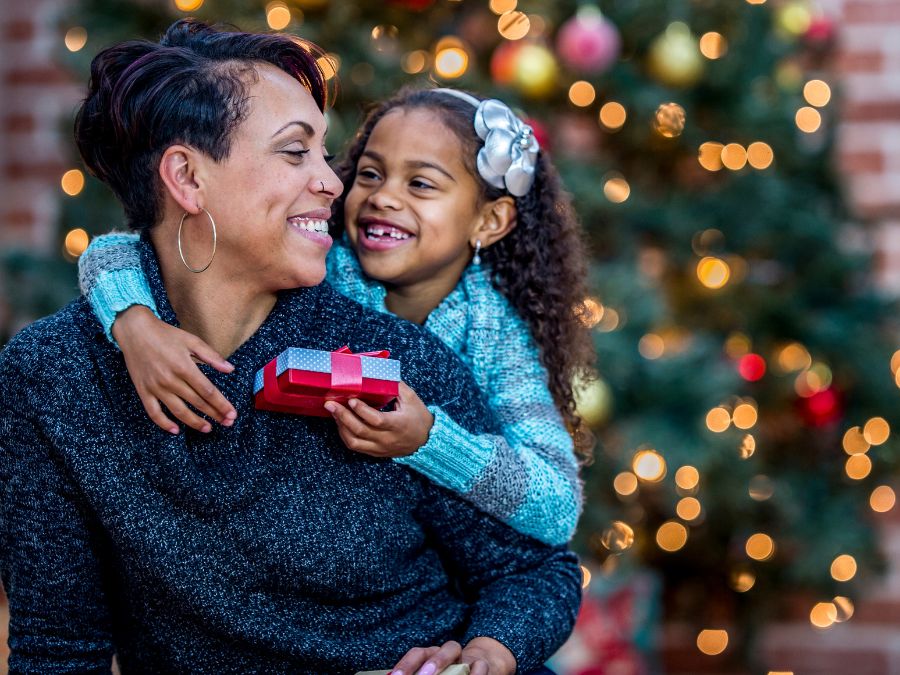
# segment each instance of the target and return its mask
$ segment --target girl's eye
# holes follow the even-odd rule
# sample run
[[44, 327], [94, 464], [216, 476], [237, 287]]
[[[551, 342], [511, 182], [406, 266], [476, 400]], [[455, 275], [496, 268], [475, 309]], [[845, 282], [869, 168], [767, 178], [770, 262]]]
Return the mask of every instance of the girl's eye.
[[424, 181], [420, 180], [412, 180], [410, 184], [413, 187], [419, 189], [434, 189], [434, 186]]
[[378, 180], [378, 175], [374, 170], [368, 169], [362, 169], [357, 172], [358, 177], [370, 180]]

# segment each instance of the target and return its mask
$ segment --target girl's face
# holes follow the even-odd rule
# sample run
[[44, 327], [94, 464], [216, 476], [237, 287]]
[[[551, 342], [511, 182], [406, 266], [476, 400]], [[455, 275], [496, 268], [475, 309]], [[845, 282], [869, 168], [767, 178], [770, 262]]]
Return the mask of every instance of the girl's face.
[[259, 77], [250, 87], [250, 113], [235, 131], [229, 156], [221, 162], [206, 161], [209, 190], [207, 207], [219, 226], [219, 250], [215, 263], [229, 275], [255, 280], [266, 290], [318, 285], [324, 277], [326, 255], [332, 243], [325, 222], [330, 216], [330, 205], [342, 189], [341, 183], [327, 163], [324, 150], [325, 120], [308, 91], [298, 82], [274, 66], [260, 65], [257, 69]]
[[345, 200], [345, 220], [348, 237], [366, 274], [390, 287], [406, 287], [424, 282], [450, 290], [456, 285], [471, 257], [470, 240], [479, 222], [479, 186], [462, 161], [464, 149], [456, 134], [444, 125], [439, 116], [429, 109], [398, 109], [388, 112], [375, 126], [357, 165], [356, 177]]

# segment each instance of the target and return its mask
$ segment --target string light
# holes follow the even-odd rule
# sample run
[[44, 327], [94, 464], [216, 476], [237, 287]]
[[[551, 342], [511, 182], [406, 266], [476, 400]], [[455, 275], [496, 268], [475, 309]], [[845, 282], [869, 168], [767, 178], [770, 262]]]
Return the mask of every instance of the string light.
[[703, 168], [712, 172], [718, 171], [723, 168], [722, 159], [722, 152], [724, 145], [720, 143], [709, 141], [701, 144], [698, 153], [698, 161]]
[[729, 639], [727, 631], [719, 629], [704, 629], [698, 634], [696, 642], [698, 649], [704, 654], [713, 656], [723, 653], [727, 647]]
[[608, 131], [618, 131], [624, 125], [627, 118], [627, 112], [623, 105], [614, 101], [604, 103], [599, 112], [599, 121]]
[[588, 328], [592, 328], [598, 324], [604, 316], [605, 308], [599, 300], [591, 297], [586, 297], [580, 305], [576, 306], [576, 314], [583, 325]]
[[854, 557], [848, 554], [843, 554], [836, 557], [833, 561], [830, 568], [830, 572], [833, 579], [840, 582], [845, 582], [850, 580], [857, 574], [857, 563]]
[[739, 454], [742, 459], [748, 459], [755, 453], [756, 447], [756, 441], [753, 435], [747, 433], [742, 440], [739, 449]]
[[773, 539], [768, 535], [764, 533], [755, 533], [749, 537], [745, 545], [745, 550], [748, 556], [753, 559], [759, 561], [765, 561], [771, 559], [775, 552], [775, 544]]
[[463, 75], [467, 71], [469, 58], [467, 53], [463, 48], [456, 46], [451, 46], [438, 51], [435, 58], [435, 70], [438, 75], [447, 79], [454, 79]]
[[659, 527], [656, 534], [656, 541], [658, 546], [663, 550], [667, 552], [674, 552], [680, 550], [686, 543], [688, 536], [688, 532], [684, 525], [676, 521], [668, 521]]
[[613, 175], [604, 182], [603, 190], [606, 197], [609, 201], [616, 204], [625, 202], [629, 198], [631, 189], [626, 179], [620, 175]]
[[744, 593], [752, 589], [756, 582], [756, 576], [752, 571], [745, 569], [739, 569], [733, 571], [731, 575], [731, 587], [736, 591], [740, 593]]
[[795, 116], [795, 121], [798, 128], [805, 133], [812, 133], [818, 130], [821, 125], [821, 114], [814, 108], [806, 106], [799, 109]]
[[282, 30], [288, 26], [292, 19], [290, 10], [285, 3], [276, 0], [267, 4], [266, 9], [266, 18], [268, 26], [274, 30]]
[[854, 607], [852, 601], [848, 598], [844, 596], [835, 596], [832, 601], [836, 609], [836, 614], [835, 623], [843, 623], [853, 617], [854, 611]]
[[76, 196], [82, 192], [85, 184], [85, 177], [83, 172], [78, 169], [72, 169], [65, 172], [61, 179], [61, 187], [64, 193], [70, 196]]
[[340, 67], [340, 57], [336, 54], [330, 53], [319, 57], [316, 61], [325, 80], [330, 80], [336, 76]]
[[[855, 480], [861, 480], [868, 476], [872, 469], [872, 460], [866, 455], [861, 452], [856, 454], [852, 454], [845, 462], [845, 471], [848, 477]], [[847, 450], [846, 443], [845, 450]]]
[[783, 347], [779, 352], [777, 356], [777, 362], [782, 372], [790, 372], [802, 370], [810, 367], [812, 363], [811, 356], [804, 346], [796, 341]]
[[865, 453], [870, 449], [870, 444], [866, 439], [858, 426], [853, 426], [846, 431], [842, 440], [842, 446], [845, 452], [849, 455], [853, 455]]
[[749, 352], [752, 346], [749, 337], [742, 333], [738, 332], [732, 332], [725, 341], [724, 347], [726, 354], [733, 359], [738, 359]]
[[715, 60], [724, 56], [727, 51], [727, 42], [722, 34], [715, 32], [707, 32], [701, 36], [699, 43], [699, 48], [702, 55], [711, 60]]
[[877, 446], [886, 442], [890, 434], [890, 427], [887, 421], [881, 417], [873, 417], [866, 422], [862, 433], [865, 440], [873, 446]]
[[621, 317], [618, 311], [613, 308], [605, 307], [603, 315], [600, 321], [596, 326], [596, 330], [600, 332], [611, 332], [617, 329], [621, 324]]
[[699, 472], [694, 466], [686, 465], [679, 468], [675, 474], [675, 482], [678, 488], [687, 491], [695, 491], [698, 486], [700, 477]]
[[372, 44], [377, 52], [384, 53], [394, 53], [397, 48], [397, 41], [399, 34], [399, 30], [396, 26], [389, 24], [376, 25], [372, 30], [371, 35]]
[[581, 80], [571, 84], [568, 92], [569, 100], [575, 105], [579, 107], [586, 107], [592, 104], [596, 97], [595, 87], [587, 81]]
[[517, 0], [490, 0], [489, 7], [494, 14], [499, 15], [515, 10], [517, 4]]
[[667, 468], [665, 460], [660, 453], [651, 449], [637, 451], [632, 460], [632, 469], [635, 475], [640, 479], [647, 482], [658, 482], [662, 480], [666, 474]]
[[636, 476], [630, 472], [621, 472], [614, 479], [613, 484], [615, 491], [620, 495], [625, 496], [629, 496], [635, 493], [638, 487], [638, 481]]
[[525, 37], [530, 32], [531, 24], [529, 17], [524, 12], [518, 11], [509, 11], [501, 15], [498, 20], [498, 31], [504, 39], [512, 41], [518, 40]]
[[716, 433], [721, 433], [727, 430], [731, 423], [731, 415], [729, 410], [723, 406], [718, 406], [711, 409], [706, 416], [706, 425], [709, 430]]
[[179, 10], [185, 12], [192, 12], [198, 10], [203, 4], [205, 0], [174, 0], [175, 7]]
[[865, 478], [871, 473], [872, 467], [872, 463], [869, 457], [864, 454], [856, 454], [847, 458], [845, 465], [845, 473], [850, 479], [857, 480], [861, 480]]
[[638, 346], [639, 353], [645, 358], [649, 360], [654, 360], [663, 356], [665, 349], [665, 343], [663, 339], [659, 334], [649, 333], [643, 336], [640, 340]]
[[613, 553], [617, 554], [623, 552], [632, 546], [634, 539], [634, 530], [627, 524], [618, 520], [612, 522], [608, 528], [603, 533], [601, 539], [603, 546]]
[[810, 613], [810, 621], [813, 626], [822, 629], [827, 629], [834, 623], [837, 617], [837, 610], [834, 604], [830, 602], [818, 602], [812, 609]]
[[695, 497], [685, 497], [680, 499], [676, 505], [676, 512], [679, 517], [686, 521], [692, 521], [696, 519], [701, 515], [702, 509], [701, 503]]
[[586, 589], [590, 583], [592, 575], [589, 569], [583, 565], [581, 565], [582, 579], [582, 589]]
[[682, 106], [673, 102], [668, 102], [660, 105], [657, 109], [654, 116], [654, 128], [657, 133], [666, 138], [674, 138], [680, 136], [684, 129], [686, 120], [686, 114]]
[[402, 61], [402, 69], [408, 74], [414, 74], [421, 73], [428, 66], [429, 58], [428, 52], [421, 50], [415, 50], [405, 55]]
[[69, 29], [66, 33], [64, 39], [64, 43], [67, 49], [72, 52], [76, 52], [82, 49], [86, 44], [88, 35], [86, 29], [80, 26], [76, 26]]
[[747, 156], [748, 162], [752, 168], [759, 170], [763, 170], [769, 167], [774, 160], [774, 153], [770, 145], [764, 142], [758, 141], [750, 144], [747, 149]]
[[758, 417], [757, 407], [751, 403], [742, 403], [736, 406], [732, 414], [732, 422], [736, 428], [745, 430], [753, 427], [757, 423]]
[[729, 143], [722, 148], [721, 155], [722, 165], [731, 170], [736, 171], [742, 169], [747, 163], [747, 151], [740, 143]]
[[873, 511], [880, 513], [888, 512], [894, 507], [896, 500], [896, 496], [894, 491], [890, 486], [883, 485], [875, 488], [870, 495], [870, 506]]
[[76, 228], [68, 232], [64, 240], [64, 249], [71, 257], [78, 257], [85, 251], [89, 243], [89, 235], [83, 228]]
[[765, 501], [772, 497], [774, 493], [774, 485], [771, 480], [767, 476], [760, 474], [752, 478], [749, 484], [748, 493], [750, 497], [756, 501]]
[[727, 262], [719, 258], [712, 256], [706, 256], [699, 261], [696, 268], [696, 273], [699, 280], [705, 287], [715, 290], [719, 289], [725, 286], [729, 280], [731, 275], [731, 269]]
[[831, 90], [828, 84], [821, 80], [816, 79], [808, 82], [804, 85], [803, 94], [804, 98], [811, 106], [818, 107], [823, 107], [828, 104], [831, 98]]

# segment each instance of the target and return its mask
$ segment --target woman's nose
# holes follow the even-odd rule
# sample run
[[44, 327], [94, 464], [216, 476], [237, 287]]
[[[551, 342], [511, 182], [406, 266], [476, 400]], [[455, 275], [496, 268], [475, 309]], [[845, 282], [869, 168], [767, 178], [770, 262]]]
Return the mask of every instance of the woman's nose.
[[322, 171], [317, 178], [313, 181], [311, 186], [314, 192], [328, 196], [332, 199], [335, 199], [342, 194], [344, 188], [343, 184], [333, 169], [326, 162]]

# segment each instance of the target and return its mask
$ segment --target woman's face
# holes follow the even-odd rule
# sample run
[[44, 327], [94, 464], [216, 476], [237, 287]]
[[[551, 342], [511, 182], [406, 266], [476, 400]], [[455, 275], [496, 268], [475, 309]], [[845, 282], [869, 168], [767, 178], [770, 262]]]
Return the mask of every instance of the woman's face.
[[214, 216], [219, 230], [219, 244], [215, 264], [227, 276], [240, 277], [243, 282], [254, 280], [266, 291], [320, 284], [325, 274], [325, 257], [332, 243], [327, 227], [332, 201], [342, 192], [342, 184], [326, 162], [324, 140], [326, 130], [325, 119], [309, 92], [296, 80], [272, 65], [260, 65], [255, 68], [259, 78], [248, 87], [250, 112], [234, 133], [230, 155], [223, 162], [207, 162], [208, 177], [203, 206]]
[[462, 160], [463, 146], [453, 131], [447, 128], [433, 111], [426, 109], [400, 109], [387, 113], [374, 127], [358, 164], [355, 180], [345, 200], [345, 220], [348, 237], [367, 275], [391, 286], [411, 286], [425, 281], [453, 288], [471, 258], [470, 237], [476, 225], [479, 212], [479, 186]]

